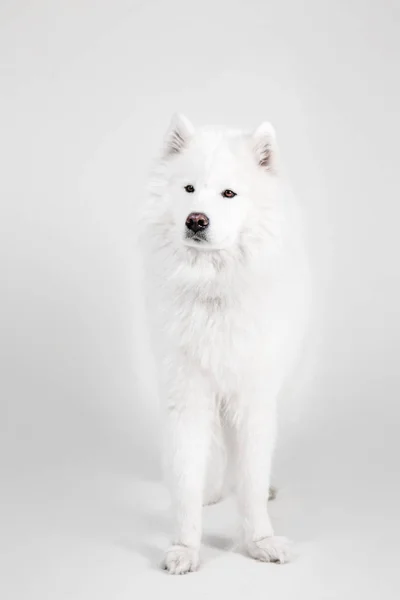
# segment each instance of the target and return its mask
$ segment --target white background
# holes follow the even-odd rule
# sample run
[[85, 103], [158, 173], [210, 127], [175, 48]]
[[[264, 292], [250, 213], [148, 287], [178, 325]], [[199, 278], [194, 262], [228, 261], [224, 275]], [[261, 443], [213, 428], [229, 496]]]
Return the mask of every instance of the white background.
[[[166, 597], [245, 597], [339, 599], [398, 598], [399, 478], [400, 305], [399, 258], [400, 6], [396, 0], [212, 1], [1, 0], [0, 9], [1, 103], [0, 119], [1, 209], [1, 520], [1, 597], [10, 600], [91, 600]], [[255, 563], [232, 548], [236, 524], [233, 500], [205, 510], [205, 533], [202, 571], [183, 578], [172, 578], [157, 569], [171, 528], [166, 494], [159, 481], [159, 427], [153, 368], [146, 335], [135, 225], [148, 170], [173, 111], [182, 110], [195, 123], [249, 128], [269, 118], [277, 130], [286, 166], [309, 220], [311, 257], [317, 289], [315, 338], [312, 381], [295, 402], [283, 402], [281, 435], [275, 462], [275, 480], [281, 492], [271, 508], [277, 532], [296, 540], [299, 558], [285, 567]]]

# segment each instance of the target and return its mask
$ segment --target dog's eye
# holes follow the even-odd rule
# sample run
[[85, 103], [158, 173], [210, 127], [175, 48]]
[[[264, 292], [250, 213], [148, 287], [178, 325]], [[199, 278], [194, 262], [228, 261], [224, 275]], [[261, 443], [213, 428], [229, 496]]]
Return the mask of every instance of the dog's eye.
[[192, 184], [191, 186], [190, 183], [188, 186], [187, 184], [184, 188], [188, 193], [192, 193], [196, 190], [195, 189]]
[[232, 198], [236, 196], [237, 194], [233, 191], [229, 189], [227, 189], [222, 192], [222, 196], [228, 198]]

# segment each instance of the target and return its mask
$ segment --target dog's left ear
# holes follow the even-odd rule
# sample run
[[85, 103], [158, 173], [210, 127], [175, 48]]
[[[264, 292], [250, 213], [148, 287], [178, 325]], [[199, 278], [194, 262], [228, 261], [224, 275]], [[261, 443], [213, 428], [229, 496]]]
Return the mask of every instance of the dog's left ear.
[[261, 167], [269, 171], [275, 171], [277, 159], [276, 153], [277, 151], [275, 131], [272, 125], [268, 122], [263, 122], [255, 131], [253, 134], [253, 145], [258, 163]]
[[183, 115], [177, 113], [172, 116], [170, 125], [164, 139], [164, 152], [166, 156], [171, 156], [179, 153], [186, 147], [194, 133], [194, 128], [190, 121]]

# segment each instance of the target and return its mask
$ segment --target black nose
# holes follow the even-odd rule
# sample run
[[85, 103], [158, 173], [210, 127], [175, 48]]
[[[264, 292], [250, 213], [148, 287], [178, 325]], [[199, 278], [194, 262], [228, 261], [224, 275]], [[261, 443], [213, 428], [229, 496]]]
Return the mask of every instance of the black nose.
[[201, 213], [190, 213], [186, 220], [186, 227], [195, 233], [199, 231], [204, 231], [208, 227], [209, 223], [209, 219], [205, 214]]

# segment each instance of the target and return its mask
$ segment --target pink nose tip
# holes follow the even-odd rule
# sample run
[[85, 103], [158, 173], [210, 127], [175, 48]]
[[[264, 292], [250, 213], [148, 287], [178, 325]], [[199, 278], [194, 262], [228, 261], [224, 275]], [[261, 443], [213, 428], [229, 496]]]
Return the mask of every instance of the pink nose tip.
[[208, 227], [209, 223], [209, 219], [205, 214], [201, 213], [190, 213], [186, 220], [186, 227], [195, 233], [200, 231], [204, 231]]

